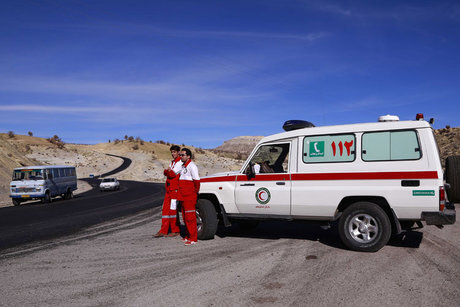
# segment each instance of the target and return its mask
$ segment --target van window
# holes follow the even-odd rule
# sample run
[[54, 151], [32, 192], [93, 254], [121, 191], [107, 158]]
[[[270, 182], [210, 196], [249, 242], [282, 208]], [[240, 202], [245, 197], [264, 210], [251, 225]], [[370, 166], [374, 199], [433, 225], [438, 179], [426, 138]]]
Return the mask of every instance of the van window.
[[415, 160], [420, 159], [421, 153], [416, 131], [388, 131], [386, 132], [380, 132], [364, 133], [362, 139], [362, 159], [365, 161], [387, 161], [410, 160]]
[[303, 144], [303, 163], [316, 163], [339, 162], [350, 162], [355, 160], [355, 145], [356, 143], [354, 134], [345, 134], [341, 135], [334, 135], [312, 136], [305, 137]]
[[52, 169], [53, 173], [53, 178], [59, 178], [59, 170], [58, 168], [54, 168]]
[[21, 170], [14, 170], [13, 174], [12, 181], [23, 180], [42, 180], [43, 178], [43, 170], [39, 169], [23, 169]]

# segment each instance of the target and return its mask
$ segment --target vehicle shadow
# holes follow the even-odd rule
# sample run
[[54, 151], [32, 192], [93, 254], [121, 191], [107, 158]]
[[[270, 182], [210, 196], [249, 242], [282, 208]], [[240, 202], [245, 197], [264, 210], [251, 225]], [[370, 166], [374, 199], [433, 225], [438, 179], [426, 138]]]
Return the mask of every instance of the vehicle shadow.
[[[261, 221], [257, 227], [250, 229], [241, 228], [236, 222], [230, 227], [226, 227], [220, 224], [216, 235], [221, 238], [230, 237], [252, 238], [276, 240], [279, 239], [292, 239], [316, 241], [331, 247], [339, 249], [348, 250], [346, 246], [341, 242], [336, 224], [332, 223], [330, 228], [324, 227], [323, 223], [315, 221]], [[404, 231], [400, 234], [391, 238], [387, 245], [405, 248], [419, 248], [424, 234], [415, 230], [410, 231]]]

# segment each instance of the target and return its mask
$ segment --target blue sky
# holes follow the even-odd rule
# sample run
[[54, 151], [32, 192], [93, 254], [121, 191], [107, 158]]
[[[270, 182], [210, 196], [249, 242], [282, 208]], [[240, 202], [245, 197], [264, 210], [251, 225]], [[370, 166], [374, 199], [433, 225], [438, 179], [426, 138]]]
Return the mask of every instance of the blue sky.
[[404, 120], [414, 119], [417, 112], [436, 118], [435, 128], [460, 126], [460, 1], [313, 1], [309, 0], [213, 1], [102, 1], [2, 0], [0, 4], [0, 132], [12, 131], [22, 135], [31, 130], [35, 136], [47, 137], [57, 134], [66, 142], [93, 144], [129, 135], [152, 141], [161, 140], [213, 149], [232, 137], [243, 135], [267, 135], [280, 132], [284, 121], [290, 119], [306, 119], [319, 126], [376, 121], [379, 115], [394, 114]]

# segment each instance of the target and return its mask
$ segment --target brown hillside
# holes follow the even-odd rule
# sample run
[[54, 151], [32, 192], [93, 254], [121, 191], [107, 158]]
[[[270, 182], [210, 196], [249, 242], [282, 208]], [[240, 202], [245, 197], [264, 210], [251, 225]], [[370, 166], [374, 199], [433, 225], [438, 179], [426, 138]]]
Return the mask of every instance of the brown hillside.
[[453, 128], [446, 128], [435, 130], [435, 135], [438, 145], [440, 152], [443, 168], [445, 165], [445, 161], [448, 156], [460, 155], [460, 127]]

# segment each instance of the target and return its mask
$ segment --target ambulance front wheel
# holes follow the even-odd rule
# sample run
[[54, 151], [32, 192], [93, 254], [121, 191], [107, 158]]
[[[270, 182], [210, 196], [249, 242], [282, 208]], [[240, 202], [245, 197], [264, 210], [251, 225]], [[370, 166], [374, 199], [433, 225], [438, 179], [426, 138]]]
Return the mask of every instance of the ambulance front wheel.
[[215, 208], [212, 202], [206, 199], [198, 199], [196, 206], [196, 211], [198, 234], [198, 239], [202, 240], [213, 239], [215, 234], [217, 231], [218, 222], [217, 215]]
[[376, 204], [368, 202], [358, 202], [349, 206], [343, 213], [339, 221], [339, 234], [342, 241], [349, 249], [364, 252], [375, 252], [385, 246], [389, 240], [391, 235], [391, 224], [387, 215], [383, 209]]

